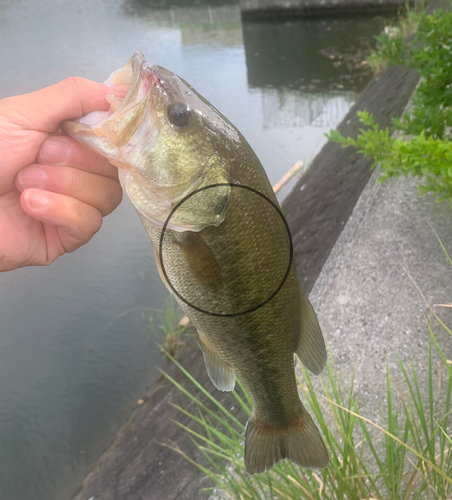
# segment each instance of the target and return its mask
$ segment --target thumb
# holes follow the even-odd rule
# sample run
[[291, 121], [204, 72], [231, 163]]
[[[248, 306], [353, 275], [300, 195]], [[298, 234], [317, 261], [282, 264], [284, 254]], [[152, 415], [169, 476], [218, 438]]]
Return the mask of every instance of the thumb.
[[27, 94], [13, 98], [20, 99], [20, 110], [14, 118], [14, 122], [18, 125], [29, 129], [52, 133], [56, 131], [63, 120], [78, 118], [97, 110], [101, 111], [110, 109], [106, 98], [107, 94], [124, 94], [123, 89], [111, 88], [101, 83], [78, 77], [71, 77], [49, 87]]

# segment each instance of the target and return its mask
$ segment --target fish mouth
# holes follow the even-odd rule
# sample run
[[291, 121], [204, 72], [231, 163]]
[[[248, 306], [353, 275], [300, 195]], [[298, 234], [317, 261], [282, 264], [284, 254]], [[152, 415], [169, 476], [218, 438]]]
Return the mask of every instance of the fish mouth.
[[128, 91], [122, 102], [122, 107], [127, 107], [131, 103], [138, 100], [142, 100], [150, 91], [152, 87], [159, 79], [154, 70], [154, 67], [147, 62], [142, 52], [136, 51], [123, 68], [114, 71], [104, 83], [107, 85], [116, 85], [129, 84], [130, 86]]
[[180, 86], [179, 78], [172, 72], [160, 66], [149, 64], [142, 53], [137, 51], [129, 60], [125, 66], [113, 72], [103, 84], [110, 85], [129, 86], [124, 98], [112, 94], [105, 96], [110, 105], [109, 111], [94, 111], [80, 118], [66, 121], [60, 125], [63, 131], [96, 152], [108, 157], [110, 161], [120, 168], [129, 169], [121, 158], [131, 147], [136, 146], [145, 135], [147, 139], [154, 134], [154, 141], [160, 131], [162, 117], [158, 115], [157, 109], [163, 109], [174, 100], [185, 101], [183, 90]]
[[110, 109], [107, 111], [95, 111], [86, 115], [81, 118], [68, 121], [94, 127], [100, 125], [114, 115], [121, 114], [138, 103], [151, 96], [151, 90], [154, 85], [161, 85], [162, 77], [160, 74], [163, 68], [150, 65], [141, 52], [136, 51], [123, 68], [114, 71], [104, 83], [106, 86], [129, 86], [126, 94], [123, 99], [115, 95], [107, 95], [107, 99], [110, 104]]
[[[94, 111], [80, 118], [64, 121], [61, 125], [61, 130], [90, 149], [108, 158], [110, 162], [119, 168], [130, 171], [132, 166], [126, 159], [133, 148], [145, 144], [147, 151], [155, 144], [161, 128], [160, 120], [157, 114], [154, 96], [166, 99], [169, 92], [162, 87], [168, 85], [165, 81], [165, 73], [171, 73], [158, 66], [153, 66], [148, 63], [141, 52], [135, 52], [125, 66], [113, 72], [104, 83], [108, 85], [118, 85], [129, 86], [124, 99], [111, 93], [105, 97], [110, 104], [109, 111]], [[157, 92], [152, 90], [157, 87]]]

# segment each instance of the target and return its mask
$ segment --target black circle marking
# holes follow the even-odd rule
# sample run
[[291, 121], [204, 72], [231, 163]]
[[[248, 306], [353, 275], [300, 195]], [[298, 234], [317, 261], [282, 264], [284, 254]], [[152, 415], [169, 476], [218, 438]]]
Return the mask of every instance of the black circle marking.
[[[247, 314], [258, 310], [272, 300], [279, 292], [285, 283], [289, 275], [293, 260], [293, 242], [289, 226], [279, 207], [271, 200], [267, 196], [253, 188], [239, 184], [229, 183], [218, 183], [205, 186], [194, 191], [183, 198], [176, 205], [171, 211], [164, 223], [161, 234], [159, 244], [159, 258], [162, 272], [168, 284], [177, 297], [190, 307], [202, 313], [217, 317], [235, 317]], [[285, 225], [289, 240], [290, 247], [289, 262], [286, 272], [280, 284], [270, 297], [261, 303], [243, 312], [235, 313], [217, 313], [204, 310], [192, 304], [183, 297], [175, 288], [172, 284], [167, 275], [163, 261], [163, 240], [166, 229], [172, 217], [178, 208], [190, 198], [196, 194], [205, 190], [218, 187], [223, 187], [228, 186], [235, 188], [245, 189], [256, 194], [265, 200], [275, 209]]]

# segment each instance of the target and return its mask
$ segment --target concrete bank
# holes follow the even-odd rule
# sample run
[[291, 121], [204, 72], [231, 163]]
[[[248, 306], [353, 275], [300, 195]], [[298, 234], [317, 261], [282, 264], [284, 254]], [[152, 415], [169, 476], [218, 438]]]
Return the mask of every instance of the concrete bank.
[[[448, 203], [437, 204], [432, 195], [418, 196], [419, 179], [394, 179], [382, 184], [377, 184], [378, 171], [374, 173], [363, 192], [348, 222], [320, 274], [310, 295], [321, 325], [330, 345], [341, 385], [346, 394], [350, 386], [353, 368], [355, 372], [354, 396], [358, 398], [361, 414], [383, 425], [386, 408], [386, 360], [391, 371], [391, 375], [401, 388], [405, 386], [397, 358], [397, 354], [408, 367], [412, 358], [420, 383], [421, 394], [428, 396], [428, 355], [429, 333], [425, 318], [431, 317], [427, 306], [409, 276], [413, 278], [427, 300], [448, 327], [452, 328], [452, 309], [436, 304], [452, 304], [452, 270], [433, 231], [437, 233], [448, 252], [452, 256], [452, 210]], [[452, 360], [452, 337], [432, 319], [433, 330], [446, 357]], [[434, 373], [435, 387], [442, 361], [435, 355]], [[393, 406], [401, 412], [402, 404], [400, 397], [394, 397]], [[443, 382], [442, 391], [448, 389]]]
[[[75, 500], [173, 500], [190, 500], [204, 498], [199, 491], [201, 475], [197, 469], [173, 451], [163, 446], [163, 442], [171, 441], [177, 444], [188, 454], [196, 459], [200, 458], [195, 447], [184, 431], [174, 424], [173, 420], [177, 420], [188, 426], [194, 425], [169, 404], [173, 402], [190, 410], [189, 400], [168, 381], [161, 379], [151, 387], [142, 406], [138, 407], [112, 441], [111, 445], [100, 458], [75, 495]], [[310, 291], [345, 225], [370, 175], [370, 163], [352, 150], [345, 150], [335, 144], [327, 144], [314, 161], [312, 167], [296, 186], [283, 205], [284, 212], [290, 224], [295, 246], [295, 257], [300, 278], [306, 291]], [[360, 126], [355, 112], [360, 109], [369, 109], [383, 126], [394, 116], [400, 116], [418, 80], [417, 72], [401, 67], [393, 67], [387, 69], [370, 83], [338, 128], [342, 133], [356, 137]], [[190, 340], [180, 353], [181, 363], [216, 397], [244, 422], [245, 416], [239, 411], [232, 394], [217, 392], [207, 377], [201, 353]], [[167, 372], [181, 385], [188, 388], [210, 408], [214, 409], [213, 404], [192, 388], [187, 380], [174, 365], [169, 365]], [[332, 327], [324, 326], [329, 335]], [[318, 301], [322, 302], [320, 294]]]
[[380, 14], [400, 11], [406, 8], [407, 3], [412, 4], [419, 3], [419, 0], [412, 0], [408, 2], [405, 0], [240, 0], [240, 9], [242, 14], [242, 18], [246, 20], [252, 20], [270, 18], [290, 18], [296, 16], [300, 17], [342, 15]]
[[[305, 175], [300, 179], [281, 206], [291, 228], [294, 247], [294, 256], [302, 286], [309, 293], [324, 264], [372, 173], [371, 169], [372, 161], [359, 154], [355, 148], [343, 148], [338, 144], [328, 142], [313, 161]], [[382, 128], [390, 124], [392, 117], [401, 115], [419, 79], [417, 71], [395, 66], [388, 68], [371, 81], [336, 129], [345, 136], [356, 137], [361, 126], [356, 113], [365, 109], [372, 113]]]

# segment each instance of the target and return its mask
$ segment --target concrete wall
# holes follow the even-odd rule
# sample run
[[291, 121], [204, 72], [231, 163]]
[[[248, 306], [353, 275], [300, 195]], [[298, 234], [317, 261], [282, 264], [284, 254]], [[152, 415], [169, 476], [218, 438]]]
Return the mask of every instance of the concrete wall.
[[[343, 14], [347, 15], [369, 13], [378, 13], [388, 11], [396, 11], [404, 8], [408, 0], [240, 0], [240, 7], [243, 17], [251, 19], [264, 17], [285, 16], [289, 17], [295, 15], [305, 16], [320, 15]], [[419, 3], [420, 0], [409, 0], [409, 4]]]

